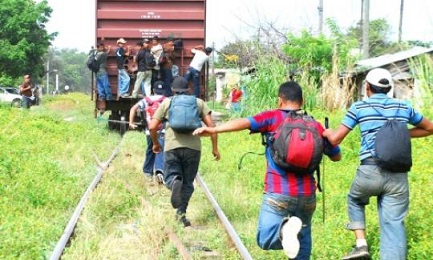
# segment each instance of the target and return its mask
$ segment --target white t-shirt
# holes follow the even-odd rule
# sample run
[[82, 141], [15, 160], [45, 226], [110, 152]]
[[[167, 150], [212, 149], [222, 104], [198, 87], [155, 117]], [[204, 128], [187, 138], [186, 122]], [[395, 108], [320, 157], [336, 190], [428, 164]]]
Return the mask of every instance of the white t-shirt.
[[190, 64], [190, 66], [198, 71], [201, 71], [204, 64], [206, 62], [209, 60], [209, 56], [204, 52], [200, 50], [196, 49], [192, 49], [191, 52], [194, 53], [194, 56]]
[[154, 67], [155, 70], [159, 70], [160, 68], [158, 62], [163, 51], [163, 48], [161, 44], [160, 43], [156, 44], [158, 45], [152, 46], [150, 51], [153, 56], [154, 56], [156, 64]]

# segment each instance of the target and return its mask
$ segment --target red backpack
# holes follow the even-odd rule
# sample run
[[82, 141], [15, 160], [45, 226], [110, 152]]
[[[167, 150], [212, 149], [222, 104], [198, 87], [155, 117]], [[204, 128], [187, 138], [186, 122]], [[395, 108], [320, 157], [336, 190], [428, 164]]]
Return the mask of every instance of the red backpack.
[[302, 111], [289, 111], [283, 121], [271, 137], [268, 138], [272, 158], [276, 165], [285, 170], [297, 174], [311, 174], [318, 169], [323, 156], [324, 148], [323, 139], [316, 126], [317, 122], [313, 118]]
[[[157, 110], [159, 106], [166, 97], [164, 96], [163, 96], [156, 100], [152, 100], [150, 97], [146, 96], [145, 98], [147, 105], [145, 109], [146, 113], [146, 116], [147, 124], [149, 124], [154, 115], [155, 111]], [[159, 126], [159, 129], [162, 129], [162, 122]]]

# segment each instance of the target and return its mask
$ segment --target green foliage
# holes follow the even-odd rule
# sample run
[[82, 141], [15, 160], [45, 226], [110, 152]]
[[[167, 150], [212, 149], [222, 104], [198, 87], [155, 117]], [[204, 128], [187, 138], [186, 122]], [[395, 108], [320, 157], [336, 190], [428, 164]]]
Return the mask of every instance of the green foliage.
[[287, 68], [283, 61], [271, 54], [263, 52], [255, 62], [254, 66], [256, 70], [253, 81], [252, 79], [247, 86], [248, 97], [245, 101], [245, 114], [253, 114], [263, 110], [274, 108], [277, 106], [278, 87], [288, 79], [288, 75]]
[[31, 74], [36, 78], [43, 75], [43, 66], [41, 60], [46, 52], [49, 45], [56, 35], [56, 33], [49, 34], [46, 30], [45, 25], [49, 20], [52, 10], [48, 5], [46, 0], [36, 3], [32, 0], [2, 0], [0, 7], [0, 47], [1, 51], [0, 58], [0, 83], [11, 83], [12, 79], [20, 78], [25, 74]]
[[119, 137], [108, 132], [104, 126], [98, 127], [91, 111], [94, 105], [87, 96], [79, 95], [67, 95], [45, 100], [43, 106], [33, 107], [29, 110], [12, 108], [5, 106], [0, 108], [0, 184], [0, 259], [41, 259], [46, 258], [61, 235], [68, 219], [96, 173], [93, 152], [102, 158], [108, 158], [108, 147], [114, 147]]
[[[89, 94], [91, 93], [91, 74], [90, 70], [86, 66], [87, 54], [79, 51], [75, 49], [54, 49], [50, 48], [48, 53], [44, 59], [50, 61], [50, 71], [56, 70], [59, 78], [59, 90], [62, 91], [64, 90], [64, 86], [67, 85], [70, 87], [70, 92], [79, 92]], [[50, 85], [50, 89], [53, 90], [55, 89], [55, 79], [56, 73], [52, 72], [49, 79]], [[42, 85], [46, 85], [42, 81]], [[46, 82], [46, 75], [45, 80]]]
[[433, 58], [428, 55], [423, 55], [409, 61], [412, 72], [413, 70], [416, 74], [416, 78], [418, 79], [417, 92], [414, 93], [414, 97], [412, 101], [414, 104], [416, 106], [424, 108], [424, 107], [428, 108], [432, 106], [433, 92]]
[[290, 68], [292, 72], [303, 71], [300, 73], [308, 73], [309, 77], [313, 78], [316, 84], [320, 82], [321, 74], [328, 73], [332, 70], [332, 61], [334, 42], [322, 35], [315, 37], [311, 33], [304, 30], [299, 37], [291, 33], [288, 34], [288, 42], [282, 46], [283, 50], [291, 60]]
[[[374, 57], [382, 55], [389, 53], [394, 53], [403, 49], [407, 49], [407, 46], [394, 42], [392, 42], [388, 39], [391, 33], [391, 26], [385, 18], [381, 18], [379, 19], [371, 20], [369, 23], [369, 56]], [[350, 27], [347, 32], [346, 36], [352, 39], [357, 39], [359, 43], [359, 47], [361, 50], [362, 44], [363, 34], [362, 23], [360, 22], [354, 26]]]

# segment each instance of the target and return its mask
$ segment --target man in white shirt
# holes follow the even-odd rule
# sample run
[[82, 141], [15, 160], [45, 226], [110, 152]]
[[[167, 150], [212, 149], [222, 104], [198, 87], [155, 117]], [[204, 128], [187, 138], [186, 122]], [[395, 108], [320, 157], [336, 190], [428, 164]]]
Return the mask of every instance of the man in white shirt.
[[194, 47], [191, 51], [194, 55], [194, 56], [184, 77], [187, 81], [191, 81], [192, 79], [194, 86], [194, 95], [198, 98], [200, 98], [200, 73], [204, 64], [205, 63], [209, 60], [209, 56], [212, 52], [214, 50], [210, 47], [206, 47], [205, 50], [202, 45]]
[[150, 50], [151, 54], [154, 56], [156, 64], [152, 70], [152, 73], [151, 86], [153, 86], [155, 82], [161, 80], [161, 76], [160, 71], [161, 68], [159, 63], [161, 55], [163, 54], [163, 47], [159, 41], [159, 37], [155, 35], [152, 40], [152, 46]]

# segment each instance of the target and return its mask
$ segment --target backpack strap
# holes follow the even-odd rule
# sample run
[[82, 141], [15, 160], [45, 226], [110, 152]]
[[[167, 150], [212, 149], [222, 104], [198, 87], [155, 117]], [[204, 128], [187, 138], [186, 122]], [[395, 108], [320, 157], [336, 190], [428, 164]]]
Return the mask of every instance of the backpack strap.
[[146, 103], [150, 106], [152, 105], [154, 101], [152, 100], [147, 96], [145, 96]]

